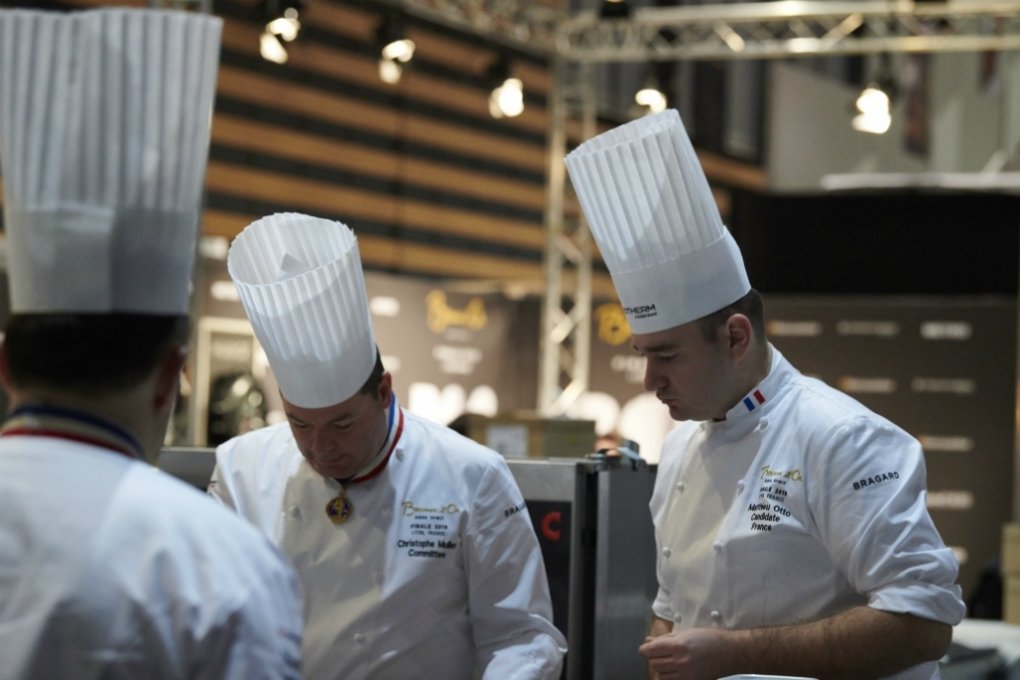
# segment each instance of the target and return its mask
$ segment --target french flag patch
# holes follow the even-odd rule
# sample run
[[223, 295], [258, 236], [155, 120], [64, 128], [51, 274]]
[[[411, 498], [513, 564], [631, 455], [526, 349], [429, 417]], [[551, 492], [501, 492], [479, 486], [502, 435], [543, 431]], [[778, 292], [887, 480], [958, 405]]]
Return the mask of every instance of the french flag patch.
[[755, 390], [752, 394], [746, 397], [743, 402], [749, 413], [759, 406], [765, 403], [766, 399], [759, 390]]

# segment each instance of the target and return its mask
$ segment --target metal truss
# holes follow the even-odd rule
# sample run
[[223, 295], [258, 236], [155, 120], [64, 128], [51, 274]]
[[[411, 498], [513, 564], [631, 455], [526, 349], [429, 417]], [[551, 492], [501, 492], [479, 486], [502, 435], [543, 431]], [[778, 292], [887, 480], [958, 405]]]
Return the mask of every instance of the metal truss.
[[587, 62], [611, 62], [690, 59], [776, 58], [892, 52], [934, 52], [1020, 49], [1020, 0], [872, 1], [785, 0], [755, 3], [713, 4], [638, 8], [627, 18], [603, 19], [593, 10], [570, 15], [556, 0], [382, 0], [424, 18], [530, 52]]
[[553, 84], [549, 96], [551, 126], [549, 132], [545, 218], [546, 242], [544, 261], [545, 294], [543, 307], [539, 364], [538, 411], [548, 417], [564, 415], [573, 403], [589, 388], [592, 295], [591, 288], [593, 254], [590, 233], [582, 216], [567, 218], [564, 201], [568, 191], [563, 159], [567, 151], [567, 128], [579, 127], [583, 139], [595, 136], [596, 110], [594, 91], [590, 83], [590, 66], [555, 58], [553, 65]]
[[430, 21], [485, 38], [493, 43], [509, 46], [521, 51], [551, 57], [555, 51], [557, 29], [567, 15], [559, 0], [379, 0], [384, 4], [397, 6], [409, 13]]
[[908, 0], [885, 2], [833, 2], [813, 0], [786, 0], [775, 2], [644, 8], [623, 19], [601, 19], [594, 11], [576, 15], [560, 23], [555, 50], [565, 58], [587, 62], [608, 62], [695, 59], [777, 58], [817, 55], [838, 55], [889, 52], [934, 52], [1020, 49], [1020, 0], [959, 0], [944, 2], [915, 2]]

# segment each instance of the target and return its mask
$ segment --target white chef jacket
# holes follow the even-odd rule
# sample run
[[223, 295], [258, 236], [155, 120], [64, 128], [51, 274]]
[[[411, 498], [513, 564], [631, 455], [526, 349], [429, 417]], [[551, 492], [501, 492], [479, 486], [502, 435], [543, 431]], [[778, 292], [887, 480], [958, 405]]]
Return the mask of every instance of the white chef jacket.
[[301, 612], [297, 577], [280, 553], [247, 524], [194, 489], [139, 460], [99, 446], [46, 436], [3, 436], [0, 445], [0, 680], [182, 679], [233, 680], [300, 678]]
[[[678, 628], [713, 627], [737, 629], [806, 622], [828, 617], [858, 605], [956, 624], [962, 619], [965, 609], [957, 579], [958, 563], [937, 532], [927, 509], [924, 452], [916, 439], [846, 395], [801, 374], [773, 347], [770, 375], [727, 413], [725, 421], [682, 423], [666, 437], [651, 504], [657, 539], [659, 592], [652, 611]], [[917, 680], [939, 677], [936, 661], [913, 667], [895, 678]]]
[[405, 411], [403, 432], [382, 472], [365, 482], [345, 485], [354, 512], [344, 524], [334, 525], [325, 514], [325, 505], [338, 494], [340, 483], [315, 473], [302, 456], [286, 422], [244, 434], [219, 446], [210, 493], [251, 521], [291, 558], [307, 594], [303, 668], [310, 679], [379, 680], [414, 678], [471, 679], [477, 664], [486, 680], [558, 679], [566, 642], [553, 624], [545, 567], [523, 498], [504, 460], [496, 453], [456, 433]]

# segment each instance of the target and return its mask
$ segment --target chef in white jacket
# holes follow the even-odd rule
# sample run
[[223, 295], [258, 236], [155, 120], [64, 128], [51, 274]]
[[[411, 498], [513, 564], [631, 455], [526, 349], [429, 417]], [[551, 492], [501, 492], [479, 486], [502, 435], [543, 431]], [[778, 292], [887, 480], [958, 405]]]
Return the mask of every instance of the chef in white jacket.
[[210, 493], [254, 523], [291, 558], [302, 580], [307, 599], [303, 665], [314, 680], [383, 680], [413, 677], [458, 680], [479, 676], [491, 680], [559, 678], [566, 642], [551, 622], [551, 605], [543, 562], [523, 498], [502, 458], [490, 449], [401, 409], [376, 346], [354, 232], [341, 223], [297, 214], [277, 214], [251, 224], [234, 240], [228, 255], [228, 270], [280, 387], [288, 421], [239, 436], [218, 447]]
[[904, 431], [847, 396], [799, 373], [766, 338], [762, 298], [751, 287], [737, 245], [721, 222], [712, 194], [676, 111], [671, 110], [623, 125], [588, 141], [567, 157], [568, 170], [631, 325], [634, 346], [647, 360], [645, 382], [680, 423], [665, 439], [651, 507], [657, 537], [659, 589], [649, 638], [640, 650], [658, 678], [713, 679], [737, 673], [785, 674], [823, 678], [938, 678], [938, 664], [963, 613], [956, 559], [942, 541], [926, 509], [925, 465], [921, 445]]
[[218, 58], [221, 19], [191, 13], [106, 8], [72, 14], [0, 9], [0, 151], [11, 310], [0, 354], [0, 374], [12, 409], [0, 429], [0, 680], [197, 679], [286, 680], [300, 677], [301, 610], [297, 577], [284, 558], [260, 533], [201, 493], [153, 468], [175, 397], [188, 336], [189, 289]]

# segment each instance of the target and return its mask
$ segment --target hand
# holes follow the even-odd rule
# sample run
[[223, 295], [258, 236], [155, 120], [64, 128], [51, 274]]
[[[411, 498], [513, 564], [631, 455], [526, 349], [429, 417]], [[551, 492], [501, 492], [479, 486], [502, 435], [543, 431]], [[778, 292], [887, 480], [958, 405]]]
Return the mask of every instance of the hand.
[[652, 676], [661, 680], [715, 680], [726, 675], [731, 674], [728, 667], [735, 662], [729, 649], [730, 632], [724, 630], [706, 629], [691, 629], [677, 631], [655, 637], [648, 637], [638, 650], [647, 659]]

